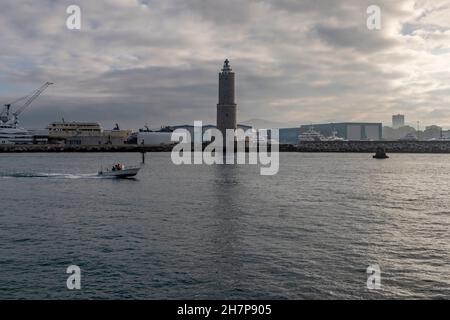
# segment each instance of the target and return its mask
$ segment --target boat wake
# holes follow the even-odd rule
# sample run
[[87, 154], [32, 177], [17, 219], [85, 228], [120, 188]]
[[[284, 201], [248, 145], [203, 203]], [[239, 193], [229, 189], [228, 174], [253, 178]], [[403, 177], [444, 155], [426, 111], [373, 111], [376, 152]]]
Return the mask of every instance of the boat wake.
[[77, 174], [55, 173], [23, 173], [19, 172], [21, 173], [0, 173], [0, 178], [40, 178], [63, 179], [100, 179], [109, 178], [107, 177], [99, 176], [99, 175], [95, 173], [91, 174]]

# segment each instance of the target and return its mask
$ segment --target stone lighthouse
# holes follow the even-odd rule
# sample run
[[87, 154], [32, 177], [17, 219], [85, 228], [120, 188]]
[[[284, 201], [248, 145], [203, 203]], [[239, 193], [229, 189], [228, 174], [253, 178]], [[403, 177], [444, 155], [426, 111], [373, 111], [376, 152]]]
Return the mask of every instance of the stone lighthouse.
[[237, 126], [237, 105], [235, 102], [235, 74], [232, 70], [228, 59], [225, 60], [223, 68], [221, 73], [219, 73], [219, 101], [217, 107], [217, 127], [222, 133], [225, 138], [226, 129], [231, 129], [235, 130]]

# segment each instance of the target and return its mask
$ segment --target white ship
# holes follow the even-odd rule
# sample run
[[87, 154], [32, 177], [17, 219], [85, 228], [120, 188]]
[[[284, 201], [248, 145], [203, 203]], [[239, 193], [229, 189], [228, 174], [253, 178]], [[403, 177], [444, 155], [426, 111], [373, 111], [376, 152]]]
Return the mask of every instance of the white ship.
[[315, 131], [313, 127], [311, 126], [308, 131], [301, 133], [298, 137], [299, 142], [319, 141], [324, 141], [325, 139], [325, 137], [319, 132]]
[[[39, 95], [53, 83], [47, 82], [45, 84], [30, 94], [19, 99], [11, 103], [5, 104], [3, 111], [0, 112], [0, 144], [5, 145], [5, 144], [9, 145], [20, 144], [33, 144], [33, 136], [25, 129], [18, 126], [18, 117]], [[16, 108], [14, 112], [10, 109], [20, 102], [25, 100], [25, 102], [20, 106]]]
[[0, 144], [33, 144], [33, 136], [25, 129], [18, 127], [14, 125], [6, 124], [0, 124]]
[[331, 136], [325, 137], [324, 135], [317, 131], [316, 132], [312, 126], [311, 126], [308, 131], [301, 133], [298, 138], [299, 143], [303, 142], [314, 141], [338, 141], [342, 142], [343, 141], [348, 141], [343, 138], [338, 136], [336, 131], [333, 131]]
[[336, 131], [333, 131], [331, 136], [330, 136], [326, 138], [325, 137], [325, 141], [348, 141], [343, 138], [338, 136]]

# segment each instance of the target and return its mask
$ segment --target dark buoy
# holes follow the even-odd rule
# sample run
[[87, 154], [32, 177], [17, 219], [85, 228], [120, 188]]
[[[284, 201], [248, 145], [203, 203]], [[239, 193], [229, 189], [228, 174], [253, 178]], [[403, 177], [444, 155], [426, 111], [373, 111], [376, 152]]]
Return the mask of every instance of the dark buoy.
[[375, 159], [388, 159], [389, 157], [386, 153], [384, 148], [380, 147], [378, 147], [376, 151], [376, 154], [372, 157]]

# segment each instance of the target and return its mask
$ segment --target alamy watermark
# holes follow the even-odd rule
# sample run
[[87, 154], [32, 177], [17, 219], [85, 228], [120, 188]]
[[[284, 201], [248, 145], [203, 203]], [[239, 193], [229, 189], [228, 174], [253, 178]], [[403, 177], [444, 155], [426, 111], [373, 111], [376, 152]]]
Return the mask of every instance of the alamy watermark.
[[[381, 16], [381, 10], [380, 6], [374, 4], [367, 7], [366, 12], [368, 16], [366, 21], [366, 25], [369, 30], [381, 30], [382, 25]], [[66, 25], [67, 29], [72, 30], [81, 30], [81, 22], [82, 24], [81, 15], [81, 8], [77, 5], [71, 5], [67, 7], [66, 12], [69, 15], [66, 20]]]
[[66, 24], [67, 29], [72, 30], [81, 30], [81, 9], [79, 6], [75, 5], [71, 5], [67, 7], [66, 12], [66, 13], [70, 15], [67, 17]]
[[379, 265], [377, 264], [373, 264], [368, 267], [366, 273], [367, 271], [368, 276], [367, 283], [367, 288], [370, 290], [376, 290], [381, 289], [381, 269]]
[[370, 30], [381, 30], [381, 8], [377, 5], [371, 5], [367, 8], [366, 13], [369, 15], [366, 22], [367, 28]]
[[[176, 165], [196, 165], [205, 164], [209, 165], [240, 164], [261, 165], [260, 171], [261, 175], [274, 175], [278, 173], [279, 169], [279, 129], [261, 130], [249, 129], [245, 131], [242, 129], [227, 129], [224, 137], [221, 131], [215, 128], [203, 131], [202, 121], [194, 121], [194, 138], [188, 129], [178, 129], [173, 132], [171, 136], [171, 141], [179, 143], [173, 148], [171, 156], [172, 162]], [[203, 147], [204, 142], [209, 143], [204, 149]], [[270, 152], [268, 147], [270, 144]]]
[[80, 290], [81, 288], [81, 271], [80, 267], [75, 265], [72, 265], [67, 268], [66, 273], [71, 275], [67, 278], [66, 285], [68, 290]]

